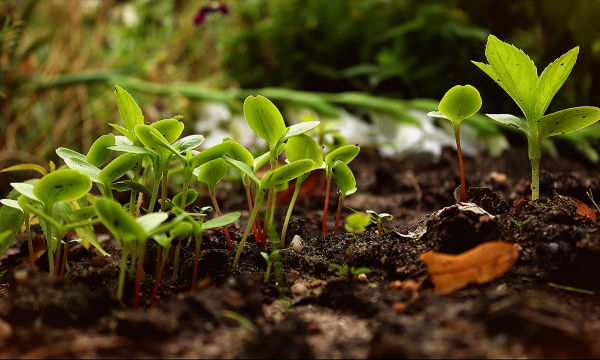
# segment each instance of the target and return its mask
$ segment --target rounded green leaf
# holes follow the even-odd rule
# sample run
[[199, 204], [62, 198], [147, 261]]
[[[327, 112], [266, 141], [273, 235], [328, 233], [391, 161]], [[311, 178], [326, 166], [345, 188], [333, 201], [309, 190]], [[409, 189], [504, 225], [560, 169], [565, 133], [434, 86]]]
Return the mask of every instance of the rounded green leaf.
[[348, 166], [344, 162], [337, 160], [334, 164], [332, 168], [333, 177], [336, 183], [340, 189], [343, 195], [351, 191], [356, 189], [356, 181], [354, 176], [352, 172]]
[[165, 212], [159, 212], [157, 213], [152, 213], [141, 216], [135, 219], [136, 223], [139, 224], [146, 233], [149, 233], [160, 226], [163, 222], [167, 220], [169, 215]]
[[140, 193], [147, 194], [151, 193], [150, 189], [144, 185], [138, 182], [131, 180], [124, 180], [123, 183], [125, 184], [131, 189]]
[[94, 206], [86, 206], [72, 212], [70, 216], [70, 222], [76, 222], [84, 220], [90, 219], [95, 216], [96, 216], [96, 211]]
[[205, 183], [210, 187], [214, 187], [219, 181], [221, 181], [226, 174], [228, 169], [227, 163], [221, 158], [217, 158], [203, 165], [200, 169], [198, 176], [198, 181]]
[[225, 226], [230, 224], [237, 220], [241, 215], [241, 213], [239, 212], [234, 212], [232, 213], [226, 214], [214, 219], [203, 222], [202, 226], [202, 230], [206, 230]]
[[75, 151], [67, 148], [60, 147], [56, 149], [57, 156], [58, 155], [61, 159], [65, 160], [69, 157], [74, 157], [85, 161], [86, 157], [86, 156]]
[[309, 159], [314, 161], [317, 167], [323, 163], [323, 154], [320, 146], [314, 139], [309, 136], [304, 134], [300, 134], [289, 139], [285, 149], [287, 159], [291, 162], [302, 159]]
[[[188, 189], [186, 199], [186, 207], [191, 204], [196, 200], [198, 196], [198, 192], [196, 190], [192, 189]], [[181, 202], [182, 195], [183, 193], [181, 191], [180, 193], [174, 196], [172, 200], [173, 204], [180, 206]]]
[[97, 167], [89, 163], [83, 159], [76, 157], [69, 157], [64, 159], [65, 163], [69, 168], [77, 171], [82, 174], [89, 176], [92, 181], [97, 183], [101, 183], [98, 177], [101, 170]]
[[146, 237], [146, 233], [140, 224], [138, 224], [132, 215], [121, 207], [121, 205], [114, 201], [104, 198], [98, 198], [95, 202], [94, 206], [98, 216], [104, 225], [112, 232], [120, 236], [125, 241], [133, 241], [135, 240], [144, 241]]
[[98, 179], [105, 184], [110, 184], [122, 176], [128, 171], [137, 163], [138, 157], [137, 155], [130, 153], [125, 153], [116, 158], [108, 164], [102, 169], [98, 175]]
[[303, 160], [299, 160], [279, 167], [273, 171], [269, 172], [262, 177], [261, 182], [261, 188], [264, 189], [270, 188], [272, 186], [288, 181], [292, 180], [305, 173], [311, 170], [315, 165], [314, 161], [307, 159]]
[[152, 127], [158, 130], [164, 137], [169, 144], [174, 143], [179, 137], [183, 131], [184, 127], [184, 123], [179, 121], [175, 119], [165, 119], [156, 122], [150, 125]]
[[92, 184], [90, 177], [72, 169], [63, 169], [50, 173], [42, 178], [34, 185], [33, 192], [36, 198], [45, 204], [51, 204], [62, 201], [70, 201], [75, 200], [85, 195], [90, 191]]
[[195, 168], [204, 164], [210, 161], [221, 157], [228, 153], [231, 149], [232, 143], [228, 141], [213, 146], [205, 150], [194, 156], [190, 159], [189, 163], [192, 168]]
[[285, 139], [287, 139], [306, 132], [316, 127], [320, 124], [320, 121], [305, 121], [307, 122], [302, 122], [291, 126], [287, 128], [287, 133], [286, 131]]
[[264, 97], [259, 95], [258, 97], [249, 96], [245, 99], [243, 107], [246, 120], [250, 128], [260, 137], [265, 140], [271, 149], [276, 145], [279, 140], [285, 136], [287, 130], [282, 116], [278, 109], [271, 101]]
[[350, 144], [341, 147], [335, 150], [334, 150], [325, 157], [325, 161], [328, 168], [331, 168], [335, 162], [335, 161], [339, 160], [347, 164], [351, 162], [358, 154], [360, 151], [360, 147], [357, 145]]
[[27, 197], [34, 200], [38, 200], [33, 191], [34, 185], [35, 184], [25, 183], [11, 183], [11, 185], [18, 193]]
[[112, 153], [110, 147], [115, 146], [116, 142], [114, 134], [108, 134], [100, 137], [93, 143], [88, 152], [85, 158], [86, 161], [91, 164], [98, 167], [108, 159]]
[[371, 217], [369, 214], [360, 212], [362, 213], [354, 213], [348, 216], [346, 219], [345, 229], [350, 232], [355, 234], [363, 232], [365, 228], [371, 221]]
[[171, 145], [175, 148], [181, 153], [184, 153], [189, 150], [195, 149], [203, 143], [205, 139], [203, 135], [190, 135], [176, 141]]
[[178, 240], [181, 240], [186, 238], [191, 235], [191, 234], [193, 230], [193, 225], [188, 222], [181, 222], [177, 224], [169, 231], [170, 236]]
[[235, 160], [243, 162], [249, 166], [253, 166], [254, 158], [250, 151], [240, 144], [236, 142], [230, 138], [224, 138], [222, 142], [230, 141], [232, 144], [230, 149], [227, 154], [230, 157]]
[[440, 102], [439, 107], [440, 112], [457, 125], [463, 120], [473, 115], [481, 108], [482, 102], [481, 97], [477, 89], [470, 85], [460, 86], [462, 85], [457, 85], [448, 90]]
[[153, 127], [148, 125], [137, 125], [135, 128], [135, 133], [138, 138], [143, 145], [149, 150], [158, 155], [164, 156], [168, 156], [170, 154], [170, 150], [160, 145], [157, 141], [163, 141], [166, 143], [170, 144], [160, 131]]

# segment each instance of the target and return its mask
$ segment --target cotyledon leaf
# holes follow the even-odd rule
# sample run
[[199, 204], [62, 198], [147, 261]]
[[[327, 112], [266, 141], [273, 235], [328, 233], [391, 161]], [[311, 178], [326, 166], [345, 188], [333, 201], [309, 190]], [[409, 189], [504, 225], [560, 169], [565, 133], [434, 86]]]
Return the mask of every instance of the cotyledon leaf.
[[243, 107], [246, 120], [250, 128], [260, 137], [265, 140], [271, 149], [275, 146], [280, 139], [285, 136], [287, 130], [282, 115], [274, 104], [265, 97], [259, 95], [255, 97], [249, 96], [245, 99]]

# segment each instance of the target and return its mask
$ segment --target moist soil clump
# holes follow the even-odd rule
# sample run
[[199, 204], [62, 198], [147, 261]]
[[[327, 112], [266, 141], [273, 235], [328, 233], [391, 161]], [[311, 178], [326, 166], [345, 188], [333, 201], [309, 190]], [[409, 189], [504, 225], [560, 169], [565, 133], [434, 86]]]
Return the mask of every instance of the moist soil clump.
[[[76, 244], [69, 249], [69, 270], [62, 279], [48, 275], [45, 255], [38, 259], [36, 269], [22, 263], [29, 250], [21, 235], [2, 258], [0, 270], [5, 271], [0, 288], [0, 356], [5, 357], [147, 357], [324, 358], [345, 357], [394, 358], [405, 357], [600, 357], [600, 233], [594, 211], [583, 213], [577, 199], [591, 206], [587, 193], [600, 191], [598, 172], [571, 160], [542, 160], [541, 199], [532, 202], [528, 199], [530, 168], [519, 165], [527, 162], [526, 155], [512, 149], [500, 159], [466, 159], [467, 184], [478, 185], [467, 190], [467, 203], [456, 204], [455, 185], [460, 183], [454, 152], [445, 149], [441, 157], [423, 164], [380, 158], [376, 151], [365, 149], [350, 165], [357, 179], [359, 191], [345, 200], [345, 204], [358, 211], [371, 210], [393, 214], [393, 220], [384, 220], [382, 237], [373, 223], [356, 239], [344, 231], [332, 236], [337, 201], [330, 204], [327, 236], [322, 234], [321, 224], [324, 199], [319, 177], [309, 178], [304, 185], [309, 187], [294, 208], [284, 250], [280, 249], [281, 262], [274, 265], [267, 283], [263, 281], [268, 266], [260, 252], [272, 253], [271, 243], [264, 249], [250, 237], [236, 268], [231, 265], [249, 213], [245, 212], [235, 226], [228, 228], [234, 248], [228, 249], [223, 230], [204, 232], [195, 291], [191, 291], [195, 244], [182, 242], [178, 277], [174, 277], [172, 264], [164, 271], [154, 307], [149, 307], [156, 274], [156, 244], [149, 240], [139, 310], [131, 310], [134, 282], [128, 277], [122, 303], [115, 299], [121, 252], [115, 240], [107, 235], [99, 237], [110, 258]], [[518, 260], [503, 276], [483, 284], [472, 284], [446, 295], [437, 295], [419, 255], [428, 250], [457, 255], [490, 240], [510, 242], [520, 251]], [[217, 194], [224, 213], [245, 208], [244, 200], [219, 190]], [[345, 275], [329, 264], [370, 269], [366, 276]], [[276, 223], [281, 226], [288, 206], [283, 192], [275, 212]], [[208, 196], [200, 196], [199, 204], [210, 204]], [[235, 183], [230, 191], [243, 190]], [[345, 209], [341, 220], [352, 212]]]

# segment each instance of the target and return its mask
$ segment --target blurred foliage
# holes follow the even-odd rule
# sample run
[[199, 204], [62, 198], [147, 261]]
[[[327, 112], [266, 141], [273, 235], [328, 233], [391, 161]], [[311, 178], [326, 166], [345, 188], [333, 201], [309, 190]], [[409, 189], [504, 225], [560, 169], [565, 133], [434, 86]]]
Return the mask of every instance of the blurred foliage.
[[[573, 47], [580, 46], [579, 57], [572, 74], [547, 111], [581, 105], [596, 105], [600, 91], [600, 2], [596, 0], [533, 1], [469, 0], [432, 1], [428, 0], [272, 0], [220, 1], [227, 11], [203, 12], [202, 22], [197, 20], [199, 12], [215, 5], [212, 1], [94, 0], [4, 0], [0, 5], [0, 142], [0, 168], [19, 162], [43, 163], [55, 157], [53, 150], [60, 145], [80, 151], [89, 147], [97, 136], [111, 131], [108, 122], [120, 123], [113, 95], [113, 84], [121, 84], [137, 99], [148, 122], [181, 114], [185, 122], [197, 120], [197, 104], [207, 100], [227, 103], [233, 111], [239, 111], [241, 98], [260, 89], [264, 96], [279, 96], [279, 101], [312, 108], [321, 114], [333, 115], [338, 105], [369, 118], [364, 108], [386, 112], [403, 121], [411, 121], [404, 103], [391, 99], [441, 98], [446, 90], [457, 84], [470, 84], [478, 88], [483, 98], [483, 112], [518, 113], [516, 105], [469, 60], [485, 61], [484, 48], [489, 33], [520, 48], [543, 67]], [[595, 126], [575, 141], [597, 142]]]

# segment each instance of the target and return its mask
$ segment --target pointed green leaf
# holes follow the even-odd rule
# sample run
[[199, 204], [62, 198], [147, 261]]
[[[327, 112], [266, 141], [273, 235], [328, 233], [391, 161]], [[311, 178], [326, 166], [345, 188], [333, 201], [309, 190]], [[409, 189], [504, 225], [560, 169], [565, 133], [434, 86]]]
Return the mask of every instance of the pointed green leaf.
[[261, 189], [267, 189], [275, 185], [294, 179], [308, 171], [309, 171], [314, 167], [315, 163], [311, 160], [306, 159], [304, 160], [299, 160], [279, 167], [273, 171], [269, 172], [262, 177], [261, 182]]
[[245, 175], [254, 182], [257, 186], [260, 185], [260, 181], [256, 176], [252, 170], [252, 168], [245, 163], [243, 162], [226, 157], [222, 159], [231, 167], [240, 173]]
[[352, 190], [356, 188], [356, 181], [354, 175], [350, 169], [343, 161], [337, 160], [334, 164], [332, 168], [333, 178], [343, 194]]
[[114, 134], [107, 134], [109, 135], [104, 135], [98, 138], [92, 145], [86, 156], [85, 160], [91, 164], [98, 167], [102, 164], [109, 158], [112, 153], [110, 147], [115, 145], [116, 140]]
[[251, 167], [254, 163], [254, 158], [252, 154], [243, 146], [230, 138], [223, 138], [223, 142], [231, 141], [232, 145], [230, 149], [227, 154], [231, 158], [245, 163]]
[[[186, 199], [186, 207], [190, 205], [196, 200], [198, 196], [198, 192], [196, 190], [192, 189], [188, 189]], [[180, 193], [174, 196], [172, 200], [173, 204], [177, 204], [178, 207], [181, 203], [181, 200], [183, 192], [180, 192]]]
[[132, 139], [129, 138], [130, 135], [129, 130], [121, 126], [115, 124], [109, 123], [109, 125], [118, 131], [122, 134], [124, 135], [122, 136], [126, 138], [130, 141], [132, 145], [134, 140], [135, 142], [135, 137], [134, 135]]
[[[174, 148], [173, 146], [166, 142], [165, 138], [161, 136], [160, 137], [156, 134], [151, 132], [150, 134], [153, 139], [155, 140], [156, 144], [162, 147], [167, 150], [172, 154], [171, 159], [173, 155], [174, 156], [178, 158], [182, 161], [183, 164], [187, 164], [187, 158], [182, 155], [181, 155], [180, 151]], [[168, 156], [166, 153], [162, 156]]]
[[141, 216], [135, 220], [144, 230], [147, 234], [159, 227], [162, 223], [168, 219], [168, 213], [158, 212], [160, 213], [152, 213]]
[[[12, 244], [13, 243], [16, 236], [11, 230], [8, 230], [0, 232], [0, 255], [2, 255]], [[22, 212], [21, 214], [20, 212], [21, 216], [22, 218]], [[19, 227], [20, 229], [20, 224]]]
[[115, 96], [119, 112], [127, 129], [127, 133], [122, 133], [126, 136], [133, 142], [135, 142], [134, 130], [137, 125], [144, 124], [144, 118], [141, 110], [129, 93], [117, 85], [115, 87]]
[[67, 148], [59, 147], [56, 151], [57, 155], [62, 159], [65, 160], [69, 157], [74, 157], [85, 161], [86, 157], [86, 156], [75, 151]]
[[208, 188], [214, 187], [219, 182], [223, 179], [227, 172], [228, 166], [226, 162], [222, 158], [218, 158], [208, 162], [201, 167], [198, 176], [198, 181], [205, 183], [210, 187]]
[[183, 131], [184, 127], [184, 123], [179, 121], [175, 119], [165, 119], [156, 122], [150, 125], [152, 127], [158, 130], [164, 137], [169, 144], [174, 143], [179, 137]]
[[99, 242], [92, 226], [85, 226], [74, 229], [79, 237], [85, 239], [90, 244], [96, 248], [103, 256], [111, 256], [104, 250]]
[[141, 241], [146, 241], [146, 234], [143, 228], [134, 218], [130, 213], [126, 211], [115, 201], [104, 198], [97, 198], [94, 205], [98, 216], [106, 227], [112, 232], [120, 236], [125, 241], [132, 241], [136, 240]]
[[563, 134], [575, 131], [583, 128], [592, 124], [600, 119], [600, 109], [593, 107], [577, 107], [564, 110], [547, 115], [539, 119], [538, 129], [540, 138], [546, 138], [555, 135]]
[[462, 120], [471, 116], [477, 112], [481, 108], [482, 102], [480, 95], [476, 88], [470, 85], [460, 86], [462, 85], [457, 85], [448, 90], [440, 102], [439, 107], [440, 112], [450, 119], [455, 125], [459, 124]]
[[118, 192], [122, 192], [129, 191], [131, 190], [129, 186], [122, 181], [118, 181], [120, 182], [114, 182], [111, 184], [109, 184], [111, 189]]
[[124, 180], [123, 183], [125, 184], [131, 189], [140, 193], [147, 194], [151, 193], [150, 189], [144, 185], [138, 182], [131, 180]]
[[474, 64], [482, 70], [508, 94], [509, 92], [498, 76], [494, 71], [490, 65], [479, 62], [473, 61], [471, 62]]
[[490, 34], [486, 47], [486, 56], [490, 65], [498, 77], [498, 79], [504, 86], [508, 93], [522, 110], [528, 120], [532, 122], [535, 118], [535, 110], [537, 103], [538, 87], [538, 81], [537, 70], [532, 60], [521, 50], [512, 45], [501, 41], [494, 36]]
[[69, 157], [64, 159], [65, 163], [69, 168], [77, 171], [90, 177], [91, 180], [96, 183], [102, 183], [98, 177], [101, 170], [93, 165], [87, 162], [83, 159], [76, 157]]
[[225, 226], [230, 224], [234, 222], [241, 216], [241, 212], [235, 212], [227, 214], [226, 214], [214, 219], [203, 222], [202, 227], [202, 231], [206, 230]]
[[439, 111], [430, 111], [432, 112], [428, 112], [426, 115], [430, 117], [443, 118], [452, 121], [452, 119], [446, 116], [442, 113]]
[[129, 153], [137, 154], [150, 155], [154, 155], [154, 153], [140, 146], [132, 145], [116, 145], [110, 147], [110, 150], [119, 151]]
[[282, 116], [278, 109], [271, 101], [264, 97], [259, 95], [258, 97], [249, 96], [245, 99], [243, 107], [246, 120], [250, 128], [260, 137], [266, 141], [270, 149], [274, 148], [278, 141], [285, 136], [287, 130]]
[[563, 55], [552, 63], [547, 66], [540, 76], [539, 81], [539, 92], [536, 115], [539, 119], [544, 114], [551, 101], [557, 92], [562, 86], [566, 80], [576, 62], [579, 50], [578, 46]]
[[148, 125], [137, 125], [135, 128], [135, 133], [137, 137], [146, 148], [156, 154], [162, 156], [167, 156], [171, 153], [170, 150], [164, 147], [159, 144], [160, 141], [170, 144], [160, 131], [153, 127]]
[[115, 135], [115, 146], [126, 145], [133, 145], [133, 142], [125, 136], [121, 136], [117, 135], [116, 137]]
[[360, 148], [358, 145], [354, 145], [350, 144], [351, 145], [346, 145], [339, 148], [335, 150], [330, 153], [325, 157], [325, 161], [328, 167], [331, 168], [337, 159], [347, 164], [351, 162], [358, 154], [360, 152]]
[[302, 122], [291, 126], [287, 128], [287, 132], [286, 132], [284, 140], [300, 134], [302, 134], [316, 127], [320, 124], [320, 121], [305, 121], [307, 122]]
[[27, 197], [31, 199], [39, 201], [33, 192], [34, 184], [26, 183], [11, 183], [11, 185], [18, 193]]
[[0, 171], [1, 172], [17, 171], [22, 170], [33, 170], [43, 175], [47, 175], [47, 171], [41, 166], [34, 164], [19, 164], [21, 165], [17, 165], [6, 168]]
[[96, 216], [96, 212], [94, 206], [88, 206], [81, 208], [72, 212], [70, 216], [70, 222], [78, 222], [84, 220], [90, 219], [95, 216]]
[[63, 169], [50, 173], [42, 178], [34, 185], [33, 192], [36, 198], [45, 204], [52, 204], [58, 202], [75, 200], [83, 196], [89, 192], [92, 186], [92, 182], [89, 176], [82, 174], [78, 171], [70, 169]]
[[195, 149], [203, 143], [205, 139], [203, 135], [192, 135], [179, 139], [171, 145], [180, 153], [185, 153], [186, 151]]
[[19, 204], [17, 200], [7, 199], [1, 199], [0, 202], [3, 205], [11, 207], [20, 211], [23, 212], [23, 210], [21, 206]]
[[104, 183], [104, 184], [109, 185], [122, 176], [134, 166], [137, 162], [138, 157], [136, 154], [126, 153], [121, 155], [113, 160], [102, 169], [98, 175], [98, 179]]
[[220, 144], [215, 145], [203, 151], [198, 154], [193, 156], [190, 161], [190, 166], [194, 169], [212, 160], [222, 157], [230, 151], [232, 143], [228, 141]]
[[318, 143], [314, 139], [309, 136], [304, 134], [300, 134], [289, 139], [285, 149], [287, 159], [291, 162], [302, 159], [309, 159], [314, 161], [316, 166], [320, 166], [323, 162], [323, 155], [322, 150]]
[[513, 126], [524, 133], [529, 139], [531, 135], [529, 125], [527, 121], [521, 118], [508, 114], [485, 114], [489, 117], [496, 121], [505, 125]]

